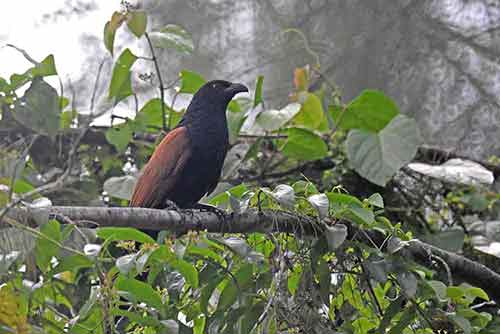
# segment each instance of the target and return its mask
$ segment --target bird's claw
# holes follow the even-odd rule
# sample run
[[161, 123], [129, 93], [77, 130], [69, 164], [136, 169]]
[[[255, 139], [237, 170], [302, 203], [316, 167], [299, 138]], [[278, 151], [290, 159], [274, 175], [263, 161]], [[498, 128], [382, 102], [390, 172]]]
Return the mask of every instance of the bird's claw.
[[178, 205], [174, 202], [170, 200], [166, 199], [164, 204], [165, 204], [164, 210], [170, 210], [179, 211], [181, 210]]
[[[222, 223], [223, 230], [226, 223], [226, 211], [222, 209], [218, 208], [214, 206], [205, 204], [197, 203], [193, 208], [198, 210], [202, 212], [207, 212], [214, 213]], [[223, 232], [225, 231], [220, 231]]]

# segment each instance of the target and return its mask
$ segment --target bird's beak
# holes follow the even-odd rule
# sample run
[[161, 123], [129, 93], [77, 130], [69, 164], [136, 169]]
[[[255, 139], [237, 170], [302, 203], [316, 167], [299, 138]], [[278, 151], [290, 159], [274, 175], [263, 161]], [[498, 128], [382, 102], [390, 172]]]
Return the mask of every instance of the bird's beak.
[[245, 85], [237, 83], [232, 83], [232, 84], [224, 90], [230, 94], [235, 95], [238, 93], [243, 92], [247, 92], [249, 91], [247, 87]]

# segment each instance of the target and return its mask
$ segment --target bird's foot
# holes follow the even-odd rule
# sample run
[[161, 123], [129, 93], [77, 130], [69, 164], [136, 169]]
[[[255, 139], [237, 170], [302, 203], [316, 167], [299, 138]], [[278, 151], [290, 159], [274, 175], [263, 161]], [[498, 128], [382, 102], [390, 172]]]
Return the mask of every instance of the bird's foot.
[[179, 211], [181, 210], [178, 205], [174, 202], [170, 200], [166, 199], [164, 204], [165, 204], [164, 210], [170, 210]]
[[[226, 211], [224, 210], [211, 205], [206, 204], [196, 203], [193, 207], [193, 208], [202, 212], [207, 212], [214, 213], [219, 219], [222, 223], [223, 230], [226, 223]], [[225, 231], [220, 231], [223, 232]]]

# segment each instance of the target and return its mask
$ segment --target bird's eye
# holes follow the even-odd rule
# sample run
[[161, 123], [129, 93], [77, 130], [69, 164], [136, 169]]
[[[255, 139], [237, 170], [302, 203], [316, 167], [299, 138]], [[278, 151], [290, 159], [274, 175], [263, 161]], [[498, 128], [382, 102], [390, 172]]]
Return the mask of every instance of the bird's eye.
[[212, 83], [212, 88], [215, 88], [213, 89], [217, 88], [217, 84], [215, 82], [213, 85]]

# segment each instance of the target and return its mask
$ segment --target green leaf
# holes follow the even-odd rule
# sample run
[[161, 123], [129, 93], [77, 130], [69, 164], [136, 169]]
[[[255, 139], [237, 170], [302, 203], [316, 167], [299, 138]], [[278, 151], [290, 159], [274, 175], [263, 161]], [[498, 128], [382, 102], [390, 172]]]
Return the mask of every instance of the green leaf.
[[115, 287], [119, 290], [127, 292], [133, 297], [136, 302], [144, 302], [149, 305], [159, 310], [161, 310], [163, 306], [159, 293], [148, 284], [138, 280], [119, 275], [115, 283]]
[[281, 128], [295, 116], [301, 109], [301, 105], [297, 103], [292, 103], [279, 110], [271, 109], [265, 110], [258, 115], [256, 119], [256, 124], [266, 131], [272, 131], [277, 130]]
[[113, 71], [109, 89], [109, 98], [114, 98], [115, 104], [127, 97], [133, 94], [131, 83], [131, 72], [130, 70], [132, 66], [137, 59], [137, 58], [127, 47], [122, 53], [119, 57], [113, 69]]
[[199, 281], [198, 276], [198, 272], [195, 267], [195, 266], [188, 262], [181, 259], [175, 258], [173, 260], [169, 261], [170, 265], [182, 275], [186, 280], [186, 282], [196, 289], [198, 287]]
[[31, 76], [28, 74], [17, 74], [15, 73], [10, 76], [10, 85], [9, 87], [11, 91], [14, 91], [21, 87], [27, 83], [31, 80]]
[[465, 292], [466, 295], [472, 300], [473, 300], [477, 297], [487, 301], [491, 300], [490, 299], [488, 295], [483, 289], [476, 287], [469, 287]]
[[374, 221], [374, 215], [373, 211], [370, 210], [362, 207], [350, 207], [344, 214], [344, 218], [348, 220], [357, 224], [364, 225], [369, 225], [373, 223]]
[[130, 175], [126, 175], [121, 177], [112, 177], [106, 180], [103, 185], [103, 190], [107, 192], [110, 196], [122, 199], [129, 200], [131, 199], [134, 187], [136, 182], [136, 178]]
[[252, 281], [253, 265], [249, 264], [245, 264], [234, 274], [234, 278], [238, 284], [235, 284], [234, 280], [230, 279], [220, 295], [219, 301], [217, 307], [217, 311], [224, 311], [234, 304], [238, 297], [238, 293], [241, 293], [246, 286]]
[[60, 118], [60, 128], [63, 129], [70, 129], [74, 119], [76, 118], [77, 114], [74, 110], [68, 110], [70, 111], [65, 111], [61, 113]]
[[376, 194], [372, 194], [367, 200], [372, 206], [380, 208], [384, 208], [384, 204], [382, 196], [378, 193], [374, 193]]
[[368, 333], [372, 329], [376, 327], [376, 323], [371, 319], [369, 319], [365, 317], [359, 317], [359, 318], [353, 321], [352, 325], [356, 330], [355, 334]]
[[93, 266], [93, 262], [88, 257], [78, 254], [73, 255], [69, 256], [63, 256], [56, 268], [54, 273], [56, 273], [68, 271], [76, 273], [83, 268], [89, 268]]
[[315, 160], [323, 158], [328, 155], [328, 148], [325, 142], [321, 138], [313, 132], [305, 129], [297, 128], [290, 128], [288, 131], [288, 137], [282, 151], [285, 156], [301, 160]]
[[385, 309], [384, 314], [384, 315], [376, 332], [377, 333], [386, 333], [386, 329], [388, 328], [390, 324], [392, 319], [399, 313], [404, 302], [404, 298], [403, 296], [399, 296], [399, 297], [391, 302], [389, 306]]
[[432, 280], [426, 282], [434, 291], [440, 302], [441, 301], [442, 302], [447, 300], [447, 286], [443, 283], [440, 281]]
[[133, 136], [133, 133], [127, 123], [125, 126], [119, 127], [110, 128], [106, 131], [105, 136], [108, 142], [115, 146], [118, 152], [124, 152]]
[[198, 73], [186, 70], [182, 70], [180, 73], [181, 86], [179, 92], [180, 93], [182, 93], [193, 94], [197, 92], [202, 85], [206, 83], [206, 80], [199, 74]]
[[230, 196], [231, 195], [240, 198], [244, 195], [243, 194], [249, 190], [247, 186], [246, 185], [242, 183], [216, 195], [209, 200], [208, 204], [214, 205], [215, 206], [219, 206], [222, 204], [228, 203]]
[[417, 127], [415, 120], [399, 115], [392, 120], [384, 129], [377, 134], [368, 132], [364, 130], [351, 130], [347, 138], [347, 156], [352, 166], [360, 175], [373, 183], [384, 187], [386, 184], [399, 169], [411, 161], [416, 154], [419, 142]]
[[137, 10], [133, 10], [135, 11], [129, 11], [128, 13], [127, 22], [127, 26], [132, 33], [138, 38], [139, 38], [145, 33], [147, 25], [147, 14], [143, 11]]
[[30, 70], [31, 74], [33, 77], [42, 76], [46, 76], [57, 75], [57, 71], [55, 66], [54, 57], [53, 55], [49, 55], [43, 60]]
[[412, 306], [410, 307], [405, 309], [402, 314], [400, 318], [398, 323], [387, 333], [389, 334], [401, 334], [411, 323], [415, 317], [417, 313], [415, 308], [416, 307]]
[[[142, 107], [134, 120], [135, 123], [139, 123], [142, 128], [147, 129], [147, 126], [155, 126], [161, 128], [163, 124], [162, 119], [162, 102], [160, 98], [151, 99]], [[164, 102], [164, 107], [168, 114], [168, 107]]]
[[180, 26], [172, 24], [169, 24], [160, 30], [151, 32], [149, 35], [151, 39], [153, 46], [155, 47], [167, 49], [174, 49], [184, 54], [188, 55], [192, 53], [194, 49], [194, 45], [190, 34]]
[[287, 280], [288, 289], [292, 295], [295, 295], [299, 286], [300, 279], [302, 275], [302, 265], [298, 264], [296, 264], [293, 268], [293, 269], [290, 273]]
[[37, 266], [44, 272], [46, 271], [49, 266], [51, 259], [59, 254], [60, 246], [54, 242], [60, 242], [62, 238], [61, 235], [60, 224], [54, 220], [50, 220], [49, 222], [41, 226], [40, 231], [41, 235], [37, 237], [35, 248], [35, 258]]
[[155, 240], [148, 235], [138, 230], [133, 228], [123, 227], [104, 227], [97, 229], [96, 233], [98, 237], [105, 240], [109, 239], [112, 241], [127, 240], [131, 240], [143, 243], [155, 243]]
[[347, 194], [335, 192], [328, 192], [326, 193], [329, 199], [331, 204], [340, 205], [351, 206], [362, 207], [363, 203], [357, 198], [353, 196]]
[[447, 296], [453, 299], [458, 300], [464, 296], [465, 292], [465, 288], [458, 286], [449, 286], [448, 288], [447, 286], [446, 292]]
[[13, 115], [16, 120], [22, 124], [38, 133], [49, 136], [54, 137], [59, 129], [60, 121], [59, 97], [55, 89], [40, 78], [35, 78], [23, 97], [17, 100], [15, 104]]
[[395, 102], [380, 91], [370, 90], [364, 91], [348, 105], [344, 111], [338, 108], [330, 107], [333, 118], [338, 127], [345, 130], [352, 129], [356, 129], [365, 130], [371, 132], [378, 132], [386, 127], [391, 120], [399, 114], [399, 110]]
[[13, 187], [14, 193], [19, 194], [25, 193], [33, 190], [34, 189], [33, 185], [32, 185], [26, 181], [21, 179], [16, 179], [16, 180]]
[[298, 114], [294, 117], [293, 122], [298, 125], [303, 126], [310, 129], [318, 129], [322, 123], [325, 117], [322, 104], [320, 99], [315, 94], [311, 93], [304, 93], [307, 94], [300, 110]]
[[254, 108], [263, 101], [262, 96], [262, 92], [264, 76], [261, 75], [257, 77], [256, 87], [255, 89], [254, 102], [253, 104]]
[[0, 77], [0, 92], [8, 93], [10, 90], [8, 82], [3, 78]]
[[104, 29], [104, 42], [105, 46], [109, 52], [113, 55], [113, 51], [114, 41], [116, 31], [126, 19], [125, 15], [119, 12], [114, 12], [112, 16], [111, 20], [106, 23]]

